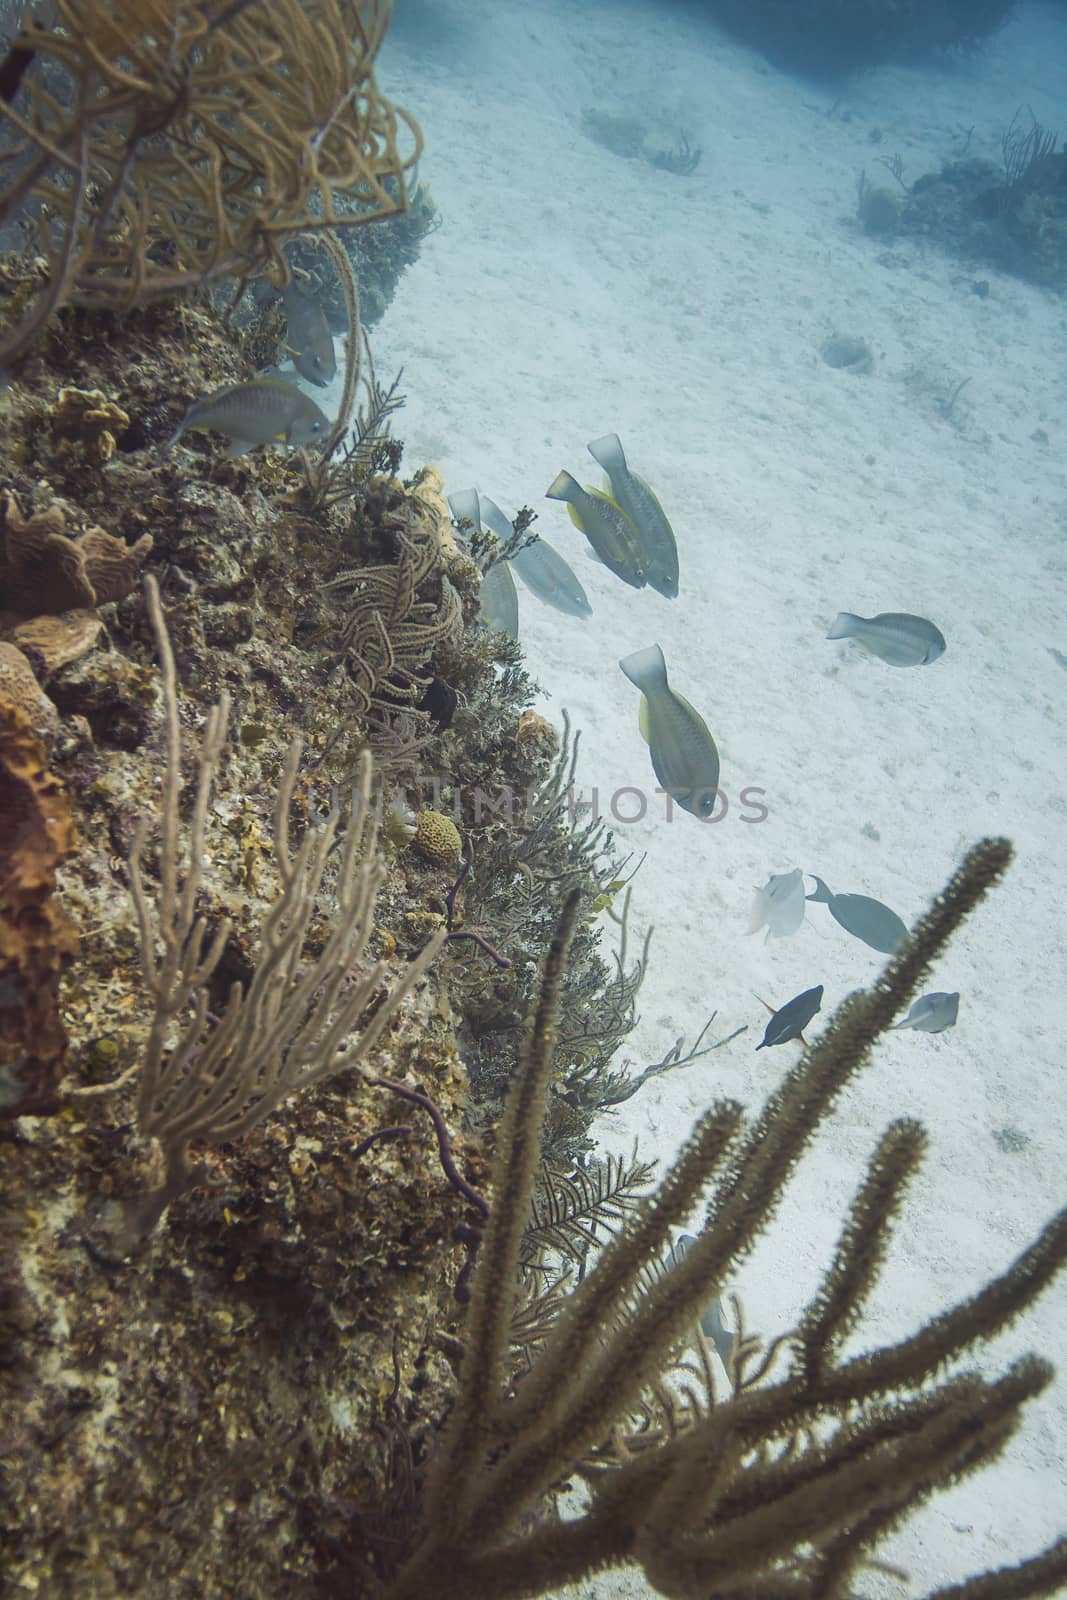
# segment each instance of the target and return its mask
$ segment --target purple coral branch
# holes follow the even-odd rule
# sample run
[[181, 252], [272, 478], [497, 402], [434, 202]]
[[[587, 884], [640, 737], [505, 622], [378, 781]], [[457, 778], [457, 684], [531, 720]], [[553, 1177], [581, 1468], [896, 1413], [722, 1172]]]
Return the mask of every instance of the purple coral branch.
[[459, 892], [471, 871], [473, 860], [473, 854], [467, 856], [464, 860], [459, 874], [446, 895], [446, 904], [447, 926], [450, 936], [453, 926], [456, 900]]
[[451, 1185], [486, 1219], [490, 1216], [488, 1202], [459, 1172], [451, 1153], [451, 1139], [442, 1112], [429, 1097], [387, 1078], [368, 1074], [365, 1081], [381, 1087], [426, 1111], [434, 1125], [442, 1168]]
[[447, 932], [446, 942], [456, 942], [464, 940], [472, 941], [489, 957], [499, 970], [509, 970], [512, 965], [511, 960], [503, 956], [478, 933], [471, 931]]
[[369, 1135], [356, 1146], [352, 1153], [353, 1158], [357, 1159], [363, 1155], [377, 1142], [388, 1142], [399, 1139], [412, 1137], [414, 1130], [410, 1124], [402, 1124], [379, 1129]]
[[[467, 1246], [467, 1259], [460, 1271], [454, 1290], [455, 1299], [465, 1304], [470, 1298], [469, 1282], [485, 1224], [489, 1216], [489, 1203], [460, 1173], [452, 1156], [450, 1135], [441, 1110], [428, 1096], [389, 1079], [365, 1073], [365, 1082], [381, 1087], [426, 1111], [430, 1117], [436, 1134], [440, 1161], [448, 1181], [477, 1211], [481, 1220], [478, 1225], [457, 1224], [452, 1237]], [[379, 1135], [373, 1135], [357, 1148], [357, 1155], [367, 1148], [375, 1137], [398, 1137], [403, 1129], [398, 1126], [381, 1130]]]

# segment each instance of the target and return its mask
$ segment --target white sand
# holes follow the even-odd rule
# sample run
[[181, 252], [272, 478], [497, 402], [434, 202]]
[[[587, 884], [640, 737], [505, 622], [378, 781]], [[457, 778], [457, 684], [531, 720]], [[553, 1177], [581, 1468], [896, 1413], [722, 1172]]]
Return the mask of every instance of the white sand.
[[[878, 1133], [896, 1115], [922, 1119], [931, 1150], [863, 1330], [864, 1342], [891, 1341], [1007, 1264], [1064, 1197], [1063, 907], [1065, 902], [1062, 716], [1067, 676], [1046, 649], [1063, 641], [1064, 302], [1030, 285], [908, 243], [865, 238], [854, 223], [858, 171], [893, 185], [877, 158], [899, 152], [909, 181], [958, 153], [971, 126], [970, 152], [998, 160], [1000, 135], [1021, 102], [1052, 127], [1062, 120], [1065, 13], [1032, 5], [974, 61], [921, 71], [881, 70], [834, 94], [787, 78], [699, 21], [644, 4], [581, 5], [465, 0], [414, 9], [383, 59], [384, 85], [419, 117], [428, 145], [422, 169], [442, 216], [373, 341], [382, 376], [404, 365], [406, 466], [439, 463], [451, 491], [477, 485], [511, 512], [525, 502], [580, 575], [596, 611], [584, 624], [545, 608], [520, 588], [521, 635], [550, 716], [565, 705], [582, 731], [581, 781], [607, 801], [622, 784], [649, 792], [649, 818], [617, 829], [620, 846], [649, 854], [634, 891], [638, 925], [657, 928], [632, 1056], [644, 1065], [718, 1009], [721, 1033], [747, 1022], [749, 1033], [687, 1072], [661, 1078], [599, 1128], [606, 1149], [669, 1158], [699, 1110], [723, 1094], [755, 1107], [797, 1048], [754, 1054], [766, 1018], [754, 992], [777, 1004], [822, 981], [828, 1011], [881, 964], [815, 905], [795, 939], [745, 938], [753, 887], [794, 865], [916, 917], [971, 840], [1003, 832], [1019, 851], [1010, 879], [958, 938], [932, 987], [962, 991], [958, 1028], [939, 1037], [906, 1032], [887, 1040], [808, 1156], [771, 1234], [738, 1281], [752, 1322], [765, 1336], [788, 1329], [830, 1255], [842, 1209]], [[884, 1550], [912, 1573], [911, 1587], [871, 1577], [871, 1594], [915, 1593], [1044, 1548], [1064, 1523], [1065, 1386], [1038, 1402], [1001, 1464], [939, 1498]], [[598, 483], [585, 441], [612, 429], [656, 490], [679, 536], [683, 590], [677, 602], [631, 590], [586, 558], [583, 540], [544, 490], [561, 466]], [[676, 686], [701, 708], [719, 744], [730, 814], [713, 827], [680, 813], [666, 825], [619, 654], [660, 640]], [[824, 636], [836, 611], [914, 610], [940, 624], [948, 653], [932, 667], [896, 671]], [[611, 155], [582, 134], [585, 107], [661, 114], [704, 147], [697, 174], [684, 179]], [[1049, 1296], [982, 1361], [993, 1372], [1029, 1348], [1064, 1358], [1065, 1295]], [[831, 371], [818, 349], [833, 330], [866, 337], [876, 354], [870, 376]], [[581, 1585], [582, 1595], [648, 1594], [639, 1574]], [[770, 816], [759, 825], [739, 821], [744, 786], [764, 788]], [[992, 1135], [1009, 1126], [1028, 1140], [1022, 1153], [1003, 1153]], [[948, 421], [938, 406], [968, 377]]]

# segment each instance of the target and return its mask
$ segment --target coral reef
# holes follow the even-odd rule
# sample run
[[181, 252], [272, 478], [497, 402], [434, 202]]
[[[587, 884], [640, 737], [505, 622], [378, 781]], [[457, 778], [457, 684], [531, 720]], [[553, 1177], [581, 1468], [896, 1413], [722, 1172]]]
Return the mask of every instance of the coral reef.
[[[859, 176], [856, 217], [863, 232], [883, 238], [897, 237], [924, 240], [970, 262], [983, 262], [1061, 293], [1067, 286], [1067, 151], [1056, 133], [1040, 124], [1030, 111], [1028, 123], [1020, 109], [1001, 135], [1002, 163], [1000, 170], [986, 160], [964, 158], [973, 129], [966, 132], [962, 158], [944, 163], [939, 171], [923, 174], [910, 184], [904, 181], [902, 157], [880, 158], [899, 183], [898, 192], [870, 184], [864, 171]], [[989, 283], [980, 280], [971, 284], [972, 291], [985, 298]]]
[[[405, 209], [404, 170], [417, 160], [421, 142], [414, 123], [379, 94], [372, 69], [390, 15], [387, 0], [272, 0], [272, 4], [125, 4], [105, 15], [92, 0], [56, 0], [57, 27], [27, 24], [12, 44], [20, 66], [0, 100], [0, 118], [18, 143], [0, 199], [0, 222], [36, 203], [38, 247], [44, 259], [43, 280], [35, 262], [26, 269], [0, 349], [0, 360], [9, 361], [28, 349], [50, 314], [65, 304], [120, 310], [226, 274], [243, 280], [269, 271], [281, 282], [288, 272], [280, 249], [289, 238], [308, 230], [361, 225]], [[406, 125], [415, 148], [401, 156], [397, 143], [400, 124]]]
[[1014, 0], [927, 0], [921, 5], [901, 4], [896, 0], [699, 0], [716, 20], [784, 69], [826, 79], [886, 63], [922, 60], [937, 52], [960, 52], [974, 49], [1006, 23], [1014, 8]]
[[[352, 267], [359, 225], [405, 207], [401, 122], [372, 78], [389, 0], [120, 0], [110, 8], [57, 0], [55, 27], [27, 19], [0, 67], [0, 120], [10, 132], [0, 223], [17, 212], [36, 255], [0, 259], [7, 314], [0, 442], [0, 1442], [4, 1529], [0, 1583], [57, 1600], [135, 1594], [145, 1600], [346, 1599], [396, 1593], [510, 1593], [520, 1587], [634, 1554], [685, 1593], [667, 1528], [693, 1458], [702, 1487], [717, 1419], [705, 1350], [686, 1411], [657, 1378], [720, 1266], [713, 1229], [674, 1268], [657, 1256], [665, 1218], [738, 1123], [722, 1206], [739, 1249], [766, 1220], [796, 1152], [930, 954], [905, 951], [869, 1000], [848, 1009], [747, 1134], [728, 1107], [704, 1121], [697, 1158], [638, 1206], [650, 1170], [639, 1156], [598, 1158], [588, 1133], [595, 1112], [718, 1046], [679, 1041], [639, 1074], [613, 1062], [631, 1027], [650, 948], [627, 949], [630, 861], [573, 798], [577, 737], [539, 717], [517, 643], [477, 626], [481, 569], [515, 550], [453, 533], [441, 473], [425, 467], [405, 479], [393, 421], [402, 396], [376, 382]], [[332, 285], [348, 336], [340, 412], [320, 450], [224, 456], [209, 436], [160, 449], [195, 400], [276, 358], [280, 320], [245, 285], [289, 272], [285, 250]], [[876, 1244], [921, 1141], [898, 1130], [871, 1167], [888, 1203], [858, 1203], [825, 1291], [797, 1332], [803, 1359], [791, 1382], [831, 1428], [839, 1330], [858, 1310], [855, 1238]], [[761, 1352], [739, 1328], [725, 1427], [754, 1403], [765, 1530], [784, 1498], [852, 1471], [841, 1434], [813, 1454], [803, 1430], [778, 1463], [762, 1444], [786, 1436]], [[906, 1427], [926, 1445], [937, 1402], [960, 1428], [935, 1464], [961, 1468], [981, 1413], [998, 1440], [1045, 1374], [1033, 1361], [996, 1386], [926, 1391], [922, 1362], [904, 1372]], [[609, 1482], [576, 1527], [577, 1561], [549, 1520], [552, 1487], [569, 1470]], [[882, 1527], [866, 1485], [887, 1486], [893, 1513], [915, 1500], [915, 1480], [890, 1468], [866, 1476], [853, 1503], [876, 1520], [836, 1555], [841, 1573]], [[992, 848], [933, 914], [931, 949], [1002, 865]], [[406, 234], [364, 233], [393, 265], [430, 226], [428, 195]], [[478, 1527], [448, 1570], [421, 1576], [472, 1510]], [[856, 1447], [893, 1445], [875, 1405], [857, 1422]], [[1042, 1263], [1005, 1278], [1014, 1307], [1038, 1288]], [[727, 1534], [746, 1505], [744, 1480], [713, 1508]], [[666, 1505], [655, 1504], [642, 1466], [668, 1467]], [[699, 158], [684, 142], [656, 163], [683, 173]], [[615, 920], [619, 948], [605, 957], [597, 918]], [[571, 1296], [557, 1256], [584, 1281]]]
[[[517, 738], [532, 691], [515, 647], [476, 628], [478, 570], [452, 538], [438, 475], [362, 465], [332, 503], [312, 511], [300, 461], [266, 452], [226, 461], [207, 438], [166, 456], [155, 449], [199, 393], [252, 375], [247, 343], [211, 306], [161, 302], [121, 317], [61, 312], [12, 378], [0, 420], [6, 551], [14, 533], [16, 579], [26, 525], [56, 603], [85, 600], [54, 614], [11, 613], [11, 627], [39, 629], [26, 654], [57, 712], [42, 795], [68, 794], [78, 836], [64, 833], [55, 894], [40, 899], [53, 943], [41, 943], [40, 1090], [0, 1143], [0, 1183], [6, 1202], [0, 1258], [0, 1405], [5, 1415], [5, 1579], [57, 1597], [135, 1591], [150, 1600], [206, 1600], [283, 1588], [295, 1600], [318, 1600], [342, 1549], [361, 1548], [373, 1568], [392, 1507], [404, 1524], [406, 1471], [426, 1454], [453, 1380], [446, 1352], [459, 1324], [458, 1288], [478, 1210], [447, 1174], [444, 1157], [475, 1193], [488, 1193], [487, 1165], [473, 1128], [488, 1135], [518, 1049], [526, 1000], [566, 881], [584, 881], [584, 824], [574, 838], [565, 802], [515, 835], [532, 880], [514, 864], [505, 820], [463, 815], [462, 795], [539, 792], [550, 778], [551, 737]], [[128, 1257], [115, 1248], [123, 1226], [162, 1178], [136, 1104], [155, 1014], [127, 869], [141, 819], [158, 813], [168, 745], [154, 637], [135, 572], [122, 597], [87, 574], [83, 531], [100, 523], [156, 578], [173, 648], [182, 757], [177, 772], [182, 816], [193, 800], [213, 707], [228, 694], [232, 734], [218, 761], [193, 912], [213, 934], [230, 924], [206, 988], [205, 1044], [235, 985], [250, 995], [261, 961], [260, 933], [278, 898], [275, 804], [294, 737], [304, 741], [288, 816], [295, 840], [313, 836], [344, 805], [364, 750], [374, 743], [395, 818], [366, 956], [399, 975], [446, 924], [454, 859], [430, 862], [406, 844], [418, 813], [436, 810], [478, 854], [478, 901], [454, 906], [458, 930], [475, 927], [484, 907], [513, 962], [501, 971], [471, 941], [447, 943], [380, 1037], [365, 1078], [353, 1067], [309, 1086], [230, 1143], [193, 1146], [204, 1183], [175, 1197], [165, 1218]], [[394, 620], [441, 627], [437, 641], [399, 634], [402, 701], [368, 709], [360, 663], [343, 641], [347, 616], [374, 597], [388, 637]], [[102, 393], [130, 419], [107, 457], [57, 433], [51, 416], [61, 390]], [[608, 977], [591, 917], [601, 879], [587, 883], [572, 985], [583, 997]], [[330, 855], [305, 953], [312, 966], [323, 950], [337, 873]], [[482, 1107], [467, 1072], [489, 1038], [497, 1066]], [[559, 1100], [557, 1114], [578, 1149], [593, 1113]], [[147, 849], [140, 864], [145, 899], [155, 903], [163, 885]], [[438, 719], [414, 704], [416, 690], [451, 710]], [[430, 793], [404, 770], [414, 744]], [[29, 796], [25, 753], [16, 793]]]
[[1041, 157], [1013, 179], [1007, 170], [978, 159], [948, 163], [938, 171], [922, 175], [910, 186], [901, 208], [895, 231], [901, 236], [925, 240], [969, 262], [984, 263], [1061, 293], [1067, 285], [1067, 152], [1053, 151]]
[[[427, 184], [417, 181], [408, 185], [405, 206], [372, 228], [347, 229], [342, 238], [360, 286], [361, 317], [365, 327], [373, 328], [391, 303], [403, 273], [416, 261], [424, 240], [439, 226], [439, 218]], [[343, 297], [335, 280], [323, 272], [320, 258], [311, 241], [297, 237], [286, 252], [291, 266], [307, 272], [310, 286], [334, 331], [345, 331], [347, 324]], [[389, 193], [394, 190], [396, 179], [385, 179], [384, 187]], [[338, 209], [343, 216], [348, 209], [348, 203], [339, 198]]]

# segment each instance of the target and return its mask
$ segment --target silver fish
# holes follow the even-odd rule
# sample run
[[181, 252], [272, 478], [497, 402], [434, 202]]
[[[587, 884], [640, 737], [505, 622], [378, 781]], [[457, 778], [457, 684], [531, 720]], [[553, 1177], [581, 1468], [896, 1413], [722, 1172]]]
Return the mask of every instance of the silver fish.
[[509, 562], [501, 561], [492, 566], [481, 579], [480, 597], [483, 622], [492, 630], [506, 632], [513, 640], [518, 638], [519, 626], [517, 593]]
[[336, 365], [333, 337], [322, 309], [314, 297], [291, 282], [282, 291], [287, 319], [286, 343], [291, 355], [295, 369], [304, 379], [318, 386], [326, 386], [335, 377]]
[[804, 1029], [821, 1008], [823, 992], [823, 986], [819, 985], [802, 993], [774, 1012], [767, 1024], [763, 1040], [755, 1049], [776, 1046], [801, 1037]]
[[[736, 1341], [736, 1336], [725, 1324], [721, 1299], [717, 1296], [708, 1305], [700, 1318], [700, 1327], [705, 1337], [712, 1343], [725, 1367], [729, 1370], [731, 1357]], [[697, 1241], [694, 1236], [683, 1234], [674, 1243], [671, 1253], [676, 1261], [681, 1261]]]
[[586, 537], [603, 564], [630, 586], [641, 589], [647, 582], [646, 563], [638, 530], [624, 510], [610, 497], [591, 487], [583, 488], [566, 470], [562, 469], [546, 492], [546, 497], [566, 501], [572, 522]]
[[448, 504], [453, 519], [457, 524], [466, 521], [470, 521], [479, 532], [482, 526], [479, 495], [476, 487], [463, 491], [459, 491], [448, 496]]
[[667, 598], [678, 597], [678, 554], [673, 530], [655, 494], [642, 478], [630, 470], [618, 434], [610, 433], [589, 443], [587, 448], [606, 474], [611, 496], [637, 527], [645, 557], [648, 585]]
[[479, 491], [478, 495], [481, 524], [490, 529], [504, 545], [513, 538], [514, 528], [512, 523], [498, 505], [487, 496], [483, 495]]
[[809, 901], [826, 904], [832, 916], [847, 931], [874, 949], [887, 954], [893, 953], [907, 936], [908, 930], [900, 917], [886, 905], [868, 896], [853, 894], [834, 895], [821, 879], [812, 874], [817, 887], [815, 892], [806, 896]]
[[566, 614], [584, 618], [592, 615], [592, 609], [581, 583], [566, 561], [540, 536], [536, 541], [517, 553], [513, 559], [515, 570], [526, 585], [540, 600]]
[[826, 637], [830, 640], [852, 638], [868, 652], [897, 668], [931, 663], [945, 652], [946, 642], [939, 629], [925, 618], [903, 613], [883, 613], [869, 619], [842, 611], [837, 617]]
[[295, 448], [325, 436], [329, 428], [329, 420], [319, 407], [297, 386], [279, 379], [260, 378], [253, 381], [223, 387], [194, 403], [164, 447], [168, 451], [189, 429], [208, 430], [229, 435], [231, 442], [225, 453], [230, 456], [238, 456], [259, 445], [281, 443]]
[[798, 930], [804, 920], [805, 893], [801, 868], [788, 873], [770, 876], [765, 887], [757, 890], [749, 933], [754, 933], [766, 924], [767, 937], [789, 937]]
[[642, 693], [641, 730], [648, 742], [654, 771], [661, 786], [685, 809], [702, 820], [711, 817], [716, 803], [720, 766], [717, 747], [702, 717], [681, 695], [670, 689], [662, 648], [656, 643], [619, 660], [620, 669]]
[[938, 1033], [955, 1025], [958, 1016], [959, 992], [932, 992], [918, 998], [912, 1005], [907, 1015], [894, 1029], [914, 1029], [931, 1033]]

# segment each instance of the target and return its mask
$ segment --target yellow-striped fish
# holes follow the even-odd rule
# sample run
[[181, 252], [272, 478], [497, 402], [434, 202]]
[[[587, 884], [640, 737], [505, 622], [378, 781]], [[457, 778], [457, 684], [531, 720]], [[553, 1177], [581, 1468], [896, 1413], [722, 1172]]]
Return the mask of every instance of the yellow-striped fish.
[[565, 501], [572, 521], [587, 538], [594, 551], [605, 566], [632, 587], [641, 588], [647, 584], [646, 565], [637, 528], [619, 505], [607, 495], [591, 487], [583, 488], [566, 470], [562, 469], [546, 492], [546, 497]]
[[712, 815], [716, 803], [720, 766], [717, 747], [702, 717], [682, 696], [670, 688], [662, 648], [655, 644], [620, 659], [619, 667], [642, 693], [641, 730], [649, 745], [653, 768], [660, 784], [682, 808], [704, 821]]

